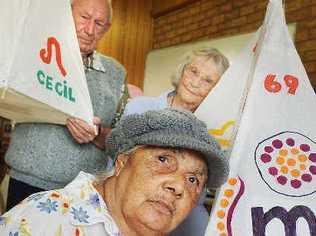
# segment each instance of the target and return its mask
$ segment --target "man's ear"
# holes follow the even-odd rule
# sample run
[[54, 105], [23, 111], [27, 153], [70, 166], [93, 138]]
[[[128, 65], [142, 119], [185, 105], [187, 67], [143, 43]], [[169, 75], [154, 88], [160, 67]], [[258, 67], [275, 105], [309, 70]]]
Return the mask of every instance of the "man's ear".
[[125, 154], [119, 154], [115, 162], [115, 176], [118, 176], [119, 174], [122, 170], [126, 164], [128, 160], [129, 156]]

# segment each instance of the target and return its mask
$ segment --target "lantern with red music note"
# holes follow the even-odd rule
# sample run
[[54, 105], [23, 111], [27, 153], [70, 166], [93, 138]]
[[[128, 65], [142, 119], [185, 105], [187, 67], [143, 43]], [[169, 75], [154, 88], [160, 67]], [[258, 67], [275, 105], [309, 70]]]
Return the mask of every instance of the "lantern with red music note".
[[45, 5], [42, 0], [3, 0], [0, 12], [0, 30], [7, 33], [0, 36], [0, 46], [1, 50], [0, 61], [0, 116], [19, 122], [43, 122], [63, 124], [69, 116], [80, 118], [92, 125], [93, 112], [82, 63], [69, 1], [58, 0], [54, 1], [45, 1]]

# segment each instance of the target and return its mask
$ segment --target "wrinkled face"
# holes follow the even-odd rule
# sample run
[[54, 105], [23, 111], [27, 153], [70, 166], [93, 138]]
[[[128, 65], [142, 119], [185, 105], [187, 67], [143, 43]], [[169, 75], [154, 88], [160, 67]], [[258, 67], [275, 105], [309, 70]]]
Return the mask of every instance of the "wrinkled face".
[[201, 155], [194, 151], [182, 149], [177, 150], [169, 148], [161, 148], [148, 146], [144, 146], [136, 150], [129, 158], [120, 156], [118, 160], [126, 163], [117, 166], [116, 170], [118, 174], [118, 182], [116, 196], [120, 198], [119, 201], [120, 207], [127, 224], [133, 228], [146, 228], [159, 233], [165, 234], [175, 228], [189, 213], [191, 209], [195, 207], [207, 179], [207, 167]]
[[192, 105], [196, 109], [211, 90], [216, 84], [219, 81], [220, 77], [218, 73], [215, 65], [212, 58], [208, 58], [203, 56], [199, 56], [194, 59], [191, 64], [186, 65], [183, 71], [182, 77], [180, 80], [177, 90], [177, 95], [180, 96], [183, 101]]
[[87, 55], [93, 52], [96, 48], [98, 40], [100, 40], [104, 33], [109, 29], [110, 25], [109, 19], [110, 11], [107, 0], [74, 0], [72, 4], [72, 12], [75, 24], [76, 31], [80, 49], [82, 55]]

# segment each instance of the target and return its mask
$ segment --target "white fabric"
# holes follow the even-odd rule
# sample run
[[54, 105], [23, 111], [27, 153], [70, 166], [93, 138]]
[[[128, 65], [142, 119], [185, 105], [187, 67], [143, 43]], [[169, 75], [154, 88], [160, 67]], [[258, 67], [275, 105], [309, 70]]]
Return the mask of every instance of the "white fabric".
[[64, 124], [67, 117], [71, 116], [80, 118], [92, 125], [93, 112], [88, 89], [86, 83], [85, 76], [69, 2], [62, 0], [51, 1], [47, 0], [2, 0], [0, 12], [0, 29], [2, 33], [0, 37], [0, 90], [1, 94], [0, 107], [0, 115], [18, 122], [44, 122]]
[[240, 56], [229, 69], [213, 92], [209, 95], [195, 114], [207, 123], [210, 133], [214, 134], [220, 141], [229, 141], [228, 145], [222, 147], [231, 150], [230, 163], [230, 178], [217, 194], [216, 202], [213, 207], [209, 224], [205, 235], [249, 236], [302, 235], [316, 235], [316, 206], [315, 202], [316, 186], [316, 121], [315, 117], [316, 97], [303, 66], [288, 32], [281, 1], [277, 0], [270, 0], [267, 11], [265, 21], [253, 40], [243, 51]]

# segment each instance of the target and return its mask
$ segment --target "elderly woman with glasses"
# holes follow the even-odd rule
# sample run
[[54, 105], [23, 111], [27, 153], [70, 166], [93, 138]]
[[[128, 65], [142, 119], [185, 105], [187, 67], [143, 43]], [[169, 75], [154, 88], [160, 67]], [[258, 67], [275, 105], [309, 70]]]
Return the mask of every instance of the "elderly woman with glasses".
[[125, 109], [125, 115], [136, 113], [140, 114], [148, 110], [156, 110], [163, 109], [167, 107], [180, 108], [194, 112], [204, 99], [217, 83], [222, 75], [229, 66], [228, 59], [220, 52], [214, 48], [201, 48], [189, 52], [183, 57], [183, 61], [178, 66], [175, 74], [172, 79], [172, 83], [175, 89], [164, 93], [158, 97], [137, 97], [131, 100], [127, 105]]
[[[172, 80], [174, 90], [168, 91], [157, 97], [147, 97], [143, 96], [134, 98], [126, 105], [124, 114], [127, 115], [135, 113], [141, 114], [142, 113], [149, 110], [159, 110], [167, 107], [180, 108], [188, 110], [192, 112], [196, 110], [203, 100], [214, 87], [220, 79], [222, 75], [229, 66], [229, 60], [220, 52], [214, 48], [203, 48], [190, 51], [183, 57], [183, 61], [179, 64]], [[209, 216], [203, 204], [205, 197], [202, 196], [198, 205], [181, 225], [169, 235], [174, 236], [188, 236], [192, 235], [197, 236], [204, 236], [204, 232], [207, 226]]]

